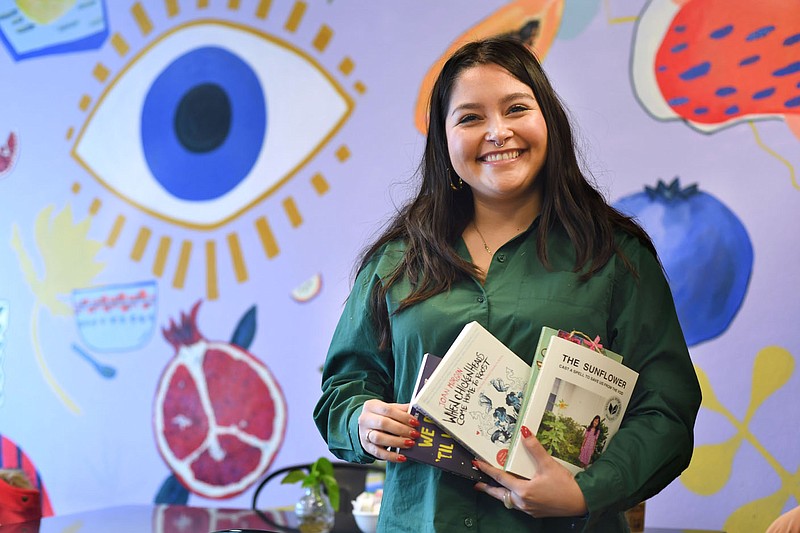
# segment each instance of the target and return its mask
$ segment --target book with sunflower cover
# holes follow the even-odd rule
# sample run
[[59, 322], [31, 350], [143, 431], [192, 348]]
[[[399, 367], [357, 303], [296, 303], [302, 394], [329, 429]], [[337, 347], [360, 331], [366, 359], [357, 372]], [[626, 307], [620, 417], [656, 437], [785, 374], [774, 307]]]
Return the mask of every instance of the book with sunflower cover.
[[[526, 400], [520, 414], [520, 423], [531, 429], [548, 452], [559, 462], [574, 474], [588, 468], [602, 453], [619, 428], [636, 384], [638, 373], [622, 365], [621, 356], [599, 345], [599, 339], [587, 342], [578, 334], [544, 329], [542, 333], [535, 358], [535, 372], [526, 391]], [[506, 471], [528, 478], [535, 474], [535, 464], [519, 438], [515, 436], [504, 465]]]

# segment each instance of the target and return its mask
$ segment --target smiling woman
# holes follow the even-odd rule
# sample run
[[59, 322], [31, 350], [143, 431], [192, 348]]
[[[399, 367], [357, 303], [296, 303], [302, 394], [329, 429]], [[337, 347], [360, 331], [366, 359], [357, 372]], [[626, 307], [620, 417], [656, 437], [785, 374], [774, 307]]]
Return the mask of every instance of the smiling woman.
[[[357, 278], [333, 338], [323, 370], [323, 391], [314, 418], [331, 451], [340, 458], [361, 463], [381, 459], [389, 462], [378, 532], [458, 531], [465, 527], [496, 531], [628, 530], [622, 511], [660, 491], [688, 465], [692, 450], [693, 426], [700, 401], [700, 391], [665, 278], [650, 238], [634, 221], [612, 208], [586, 179], [579, 166], [566, 113], [535, 56], [523, 43], [510, 38], [494, 38], [463, 45], [444, 65], [431, 94], [429, 126], [418, 193], [389, 224], [387, 229], [363, 254]], [[625, 364], [640, 374], [622, 426], [600, 459], [575, 477], [549, 456], [528, 427], [514, 428], [538, 466], [534, 479], [521, 479], [480, 461], [473, 463], [498, 484], [473, 483], [420, 463], [408, 462], [404, 453], [420, 436], [418, 421], [407, 412], [424, 353], [444, 354], [465, 324], [475, 320], [529, 364], [542, 326], [598, 334], [609, 349], [626, 355]]]
[[[547, 131], [544, 119], [531, 89], [497, 65], [479, 65], [463, 72], [455, 84], [446, 123], [449, 155], [456, 173], [471, 187], [476, 198], [488, 196], [539, 196], [532, 186], [544, 162], [547, 145]], [[505, 187], [513, 187], [510, 192], [505, 192]]]
[[449, 154], [454, 173], [472, 189], [475, 211], [472, 223], [465, 232], [464, 238], [474, 263], [484, 272], [488, 269], [493, 251], [529, 226], [541, 209], [541, 190], [536, 179], [544, 163], [547, 147], [547, 127], [535, 96], [531, 89], [497, 64], [473, 66], [463, 72], [455, 84], [445, 125]]

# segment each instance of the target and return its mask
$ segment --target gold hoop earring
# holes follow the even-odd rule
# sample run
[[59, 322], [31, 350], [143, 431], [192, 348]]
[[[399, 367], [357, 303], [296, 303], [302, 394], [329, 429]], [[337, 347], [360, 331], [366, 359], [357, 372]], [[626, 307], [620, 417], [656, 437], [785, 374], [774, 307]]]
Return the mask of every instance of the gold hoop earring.
[[449, 168], [448, 171], [448, 179], [450, 187], [453, 191], [457, 191], [462, 189], [463, 187], [463, 181], [461, 177], [457, 175], [456, 175], [458, 178], [458, 182], [456, 183], [455, 184], [452, 178], [452, 172]]

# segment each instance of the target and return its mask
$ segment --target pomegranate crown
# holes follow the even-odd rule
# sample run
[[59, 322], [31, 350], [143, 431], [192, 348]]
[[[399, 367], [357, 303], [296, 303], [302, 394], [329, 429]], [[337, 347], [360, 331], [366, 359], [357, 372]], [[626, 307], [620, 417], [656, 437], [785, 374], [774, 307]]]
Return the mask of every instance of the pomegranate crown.
[[189, 314], [181, 312], [180, 323], [176, 324], [173, 319], [170, 319], [170, 324], [168, 329], [162, 328], [162, 332], [166, 340], [177, 350], [182, 346], [188, 346], [194, 344], [202, 339], [196, 324], [196, 318], [202, 300], [198, 300], [193, 306]]

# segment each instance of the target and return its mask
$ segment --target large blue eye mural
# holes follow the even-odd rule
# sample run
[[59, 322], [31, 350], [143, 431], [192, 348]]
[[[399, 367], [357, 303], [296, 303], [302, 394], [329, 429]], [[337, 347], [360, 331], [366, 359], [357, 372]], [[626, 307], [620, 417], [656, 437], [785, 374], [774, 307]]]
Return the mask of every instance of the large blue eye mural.
[[[98, 193], [117, 198], [139, 211], [143, 225], [136, 229], [132, 216], [117, 215], [108, 231], [107, 246], [115, 246], [125, 231], [134, 243], [130, 255], [135, 262], [152, 257], [155, 277], [171, 276], [173, 288], [184, 289], [189, 268], [204, 267], [207, 299], [219, 297], [218, 262], [227, 249], [234, 279], [241, 284], [250, 277], [239, 235], [230, 225], [254, 231], [268, 260], [279, 253], [278, 239], [268, 219], [252, 207], [273, 196], [326, 147], [354, 111], [354, 98], [343, 86], [356, 67], [351, 57], [335, 58], [335, 76], [312, 55], [325, 52], [334, 31], [323, 23], [311, 41], [311, 53], [283, 37], [232, 20], [196, 19], [162, 32], [135, 54], [130, 54], [130, 40], [119, 34], [112, 35], [109, 43], [118, 56], [133, 55], [115, 76], [106, 62], [98, 63], [92, 74], [105, 85], [98, 96], [85, 95], [78, 106], [89, 114], [83, 125], [68, 132], [74, 158], [101, 187]], [[297, 1], [282, 21], [281, 31], [291, 37], [302, 24], [308, 5]], [[143, 37], [155, 32], [155, 19], [137, 2], [131, 11]], [[301, 209], [290, 195], [280, 203], [293, 228], [302, 224]], [[318, 196], [330, 188], [321, 171], [315, 171], [308, 180]], [[260, 2], [254, 16], [262, 21], [269, 20], [270, 2]], [[335, 158], [342, 163], [350, 156], [347, 146], [334, 147]], [[103, 203], [100, 195], [93, 200], [90, 213], [96, 215]], [[356, 95], [365, 92], [365, 85], [357, 80], [351, 86]], [[73, 185], [75, 194], [91, 188], [80, 182]], [[169, 17], [177, 15], [177, 3], [168, 3]]]

